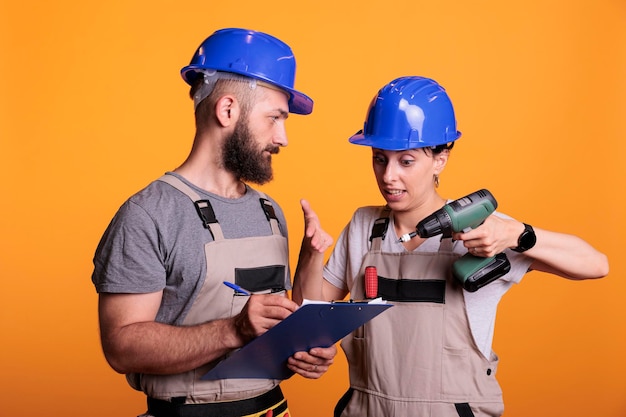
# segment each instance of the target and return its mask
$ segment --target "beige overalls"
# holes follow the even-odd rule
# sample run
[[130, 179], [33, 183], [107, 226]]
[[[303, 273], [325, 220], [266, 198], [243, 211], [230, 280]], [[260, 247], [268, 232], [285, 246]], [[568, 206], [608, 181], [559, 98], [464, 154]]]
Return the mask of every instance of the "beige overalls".
[[[499, 416], [503, 413], [502, 393], [496, 378], [497, 358], [485, 359], [473, 339], [466, 314], [463, 289], [452, 277], [451, 264], [460, 256], [453, 252], [451, 239], [442, 239], [438, 252], [430, 253], [419, 252], [383, 253], [381, 247], [385, 232], [374, 227], [371, 249], [364, 257], [358, 278], [350, 289], [352, 299], [359, 299], [364, 297], [364, 268], [371, 265], [377, 267], [378, 281], [378, 295], [394, 304], [393, 308], [375, 318], [345, 338], [341, 344], [348, 359], [351, 388], [337, 406], [336, 416], [347, 417], [373, 416], [378, 417], [446, 417]], [[388, 219], [388, 211], [384, 210], [380, 220]]]
[[[229, 318], [239, 313], [248, 300], [249, 296], [236, 294], [232, 289], [223, 284], [223, 281], [233, 282], [253, 293], [273, 293], [285, 295], [285, 284], [288, 273], [288, 247], [287, 240], [280, 232], [277, 220], [270, 203], [261, 192], [261, 205], [265, 211], [272, 230], [272, 235], [234, 239], [225, 239], [208, 200], [204, 200], [193, 190], [173, 175], [165, 175], [159, 179], [168, 183], [187, 195], [193, 201], [206, 228], [210, 230], [214, 240], [205, 244], [207, 272], [203, 285], [183, 322], [183, 326], [194, 325], [217, 319]], [[279, 380], [248, 379], [200, 380], [202, 376], [218, 362], [214, 361], [194, 370], [182, 374], [164, 375], [132, 374], [127, 377], [131, 386], [145, 393], [149, 398], [182, 404], [195, 404], [236, 401], [262, 395], [273, 389], [278, 390]], [[284, 404], [273, 417], [285, 415], [288, 411]]]

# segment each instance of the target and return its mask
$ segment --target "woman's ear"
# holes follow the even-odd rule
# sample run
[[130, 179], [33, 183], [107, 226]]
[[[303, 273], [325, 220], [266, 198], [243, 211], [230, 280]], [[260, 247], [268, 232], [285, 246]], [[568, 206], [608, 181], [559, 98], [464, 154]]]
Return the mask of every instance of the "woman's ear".
[[439, 174], [443, 171], [447, 163], [450, 154], [449, 150], [446, 149], [441, 152], [433, 157], [434, 161], [434, 174], [438, 175]]
[[232, 125], [238, 119], [239, 115], [239, 108], [237, 100], [234, 96], [230, 95], [224, 95], [216, 102], [215, 107], [215, 111], [216, 117], [218, 121], [222, 127], [228, 127]]

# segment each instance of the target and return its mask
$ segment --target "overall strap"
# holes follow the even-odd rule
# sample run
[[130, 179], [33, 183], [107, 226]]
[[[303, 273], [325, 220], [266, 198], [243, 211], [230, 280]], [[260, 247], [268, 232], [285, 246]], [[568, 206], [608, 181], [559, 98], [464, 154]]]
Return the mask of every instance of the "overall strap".
[[469, 404], [470, 403], [455, 403], [455, 407], [457, 412], [460, 417], [474, 417], [474, 415]]
[[388, 206], [384, 206], [381, 210], [381, 214], [379, 218], [375, 220], [369, 240], [373, 243], [370, 250], [375, 251], [381, 251], [382, 242], [385, 238], [389, 223], [389, 219], [390, 209]]
[[199, 216], [203, 222], [203, 226], [211, 233], [215, 241], [224, 239], [222, 230], [216, 218], [209, 200], [202, 199], [199, 194], [181, 180], [173, 175], [169, 174], [165, 174], [157, 180], [167, 183], [180, 191], [186, 195], [191, 199], [195, 206]]
[[442, 237], [440, 241], [440, 246], [439, 250], [443, 252], [453, 252], [453, 247], [454, 241], [450, 238], [444, 238]]
[[261, 206], [267, 218], [270, 223], [271, 228], [274, 235], [282, 235], [280, 231], [278, 219], [275, 213], [274, 207], [269, 199], [268, 199], [266, 194], [262, 192], [257, 190], [261, 197], [260, 200]]

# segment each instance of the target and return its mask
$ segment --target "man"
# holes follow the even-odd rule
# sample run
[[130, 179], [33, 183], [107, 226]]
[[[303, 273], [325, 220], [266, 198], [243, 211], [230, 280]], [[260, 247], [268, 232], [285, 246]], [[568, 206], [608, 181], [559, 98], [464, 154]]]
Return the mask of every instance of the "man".
[[[276, 380], [244, 379], [205, 381], [200, 378], [227, 354], [260, 335], [295, 311], [298, 305], [284, 296], [291, 287], [288, 263], [287, 228], [282, 210], [272, 199], [250, 187], [246, 182], [262, 184], [272, 180], [271, 157], [287, 144], [285, 122], [289, 113], [308, 114], [312, 112], [313, 100], [294, 89], [295, 59], [289, 46], [268, 34], [242, 29], [223, 29], [215, 32], [200, 45], [189, 64], [181, 70], [182, 77], [190, 86], [195, 108], [196, 132], [190, 155], [178, 168], [155, 181], [126, 201], [107, 228], [96, 251], [92, 279], [99, 294], [99, 314], [103, 351], [112, 369], [125, 374], [131, 386], [147, 394], [148, 416], [207, 416], [286, 415], [287, 405]], [[287, 363], [291, 370], [307, 378], [319, 378], [333, 361], [337, 348], [330, 347], [295, 353]], [[333, 242], [322, 230], [308, 230], [306, 240], [315, 244], [320, 253]], [[304, 200], [303, 209], [307, 219], [317, 219]], [[223, 282], [237, 285], [245, 290], [235, 291]]]

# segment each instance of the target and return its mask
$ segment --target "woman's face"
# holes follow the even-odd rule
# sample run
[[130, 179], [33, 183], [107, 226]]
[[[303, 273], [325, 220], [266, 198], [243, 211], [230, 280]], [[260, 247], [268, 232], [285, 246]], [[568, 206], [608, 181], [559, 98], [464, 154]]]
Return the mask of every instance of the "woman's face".
[[444, 168], [449, 153], [445, 151], [433, 157], [432, 152], [419, 149], [392, 151], [372, 148], [373, 156], [373, 167], [379, 190], [391, 209], [395, 211], [409, 211], [428, 203], [430, 198], [435, 197], [434, 175], [438, 175]]

